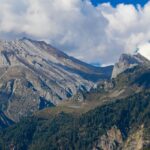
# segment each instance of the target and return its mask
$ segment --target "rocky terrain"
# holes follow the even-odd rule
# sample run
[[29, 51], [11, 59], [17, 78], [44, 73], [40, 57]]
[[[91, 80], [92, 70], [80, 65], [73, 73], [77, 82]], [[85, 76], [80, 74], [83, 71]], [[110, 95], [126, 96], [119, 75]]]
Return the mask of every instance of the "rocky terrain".
[[69, 56], [46, 43], [42, 41], [34, 41], [30, 39], [24, 38], [20, 40], [8, 41], [0, 41], [0, 107], [2, 112], [8, 117], [15, 121], [18, 121], [20, 117], [29, 115], [38, 110], [48, 107], [56, 105], [63, 100], [70, 98], [74, 95], [79, 91], [88, 91], [94, 86], [97, 81], [110, 78], [112, 70], [112, 66], [104, 68], [100, 68], [89, 65], [74, 58]]
[[39, 42], [24, 38], [24, 39], [13, 41], [1, 41], [0, 44], [0, 150], [7, 150], [11, 149], [20, 150], [67, 150], [150, 150], [150, 65], [150, 61], [139, 54], [129, 55], [131, 54], [123, 54], [113, 68], [112, 66], [103, 68], [94, 67], [69, 56], [47, 44], [44, 42]]
[[116, 63], [113, 70], [112, 77], [113, 78], [114, 78], [119, 74], [123, 72], [127, 69], [132, 68], [138, 65], [142, 65], [149, 66], [150, 63], [149, 60], [148, 60], [140, 54], [138, 53], [136, 54], [132, 54], [134, 55], [128, 54], [122, 54], [119, 60], [120, 61]]

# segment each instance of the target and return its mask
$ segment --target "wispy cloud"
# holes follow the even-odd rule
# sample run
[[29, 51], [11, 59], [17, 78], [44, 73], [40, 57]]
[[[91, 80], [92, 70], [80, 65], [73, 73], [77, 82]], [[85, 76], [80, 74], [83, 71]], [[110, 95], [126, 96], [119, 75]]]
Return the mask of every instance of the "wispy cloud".
[[[122, 4], [118, 5], [114, 8], [108, 3], [102, 4], [96, 7], [95, 7], [87, 0], [83, 1], [79, 0], [12, 0], [0, 0], [0, 34], [1, 38], [18, 38], [23, 36], [27, 36], [33, 38], [41, 40], [45, 40], [53, 45], [78, 58], [91, 63], [99, 62], [103, 64], [108, 64], [112, 63], [118, 59], [119, 55], [124, 52], [128, 52], [132, 53], [139, 46], [141, 50], [141, 53], [145, 54], [145, 50], [144, 46], [149, 42], [150, 38], [150, 2], [148, 3], [142, 8], [139, 5], [136, 9], [133, 5], [128, 5]], [[146, 55], [149, 56], [150, 50], [146, 45], [147, 50], [148, 48]]]

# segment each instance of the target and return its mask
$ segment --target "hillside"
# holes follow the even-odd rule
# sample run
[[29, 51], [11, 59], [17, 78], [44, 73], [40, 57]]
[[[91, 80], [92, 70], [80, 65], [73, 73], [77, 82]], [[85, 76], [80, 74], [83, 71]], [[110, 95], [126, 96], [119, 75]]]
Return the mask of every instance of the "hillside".
[[145, 58], [140, 54], [134, 55], [123, 54], [116, 65], [103, 68], [98, 68], [87, 64], [69, 56], [47, 44], [44, 42], [39, 42], [24, 38], [24, 39], [13, 41], [1, 41], [0, 46], [0, 119], [0, 149], [5, 150], [13, 149], [18, 150], [75, 150], [148, 150], [150, 147], [150, 131], [149, 127], [150, 123], [150, 61]]
[[0, 148], [6, 150], [12, 148], [19, 150], [36, 150], [34, 149], [43, 150], [58, 150], [62, 149], [71, 150], [116, 150], [148, 150], [150, 147], [150, 131], [149, 127], [150, 123], [150, 70], [149, 65], [140, 65], [142, 64], [130, 67], [121, 73], [117, 75], [117, 77], [110, 80], [103, 80], [98, 83], [97, 86], [89, 91], [79, 92], [69, 100], [64, 101], [55, 107], [42, 110], [34, 113], [34, 115], [23, 118], [18, 122], [8, 127], [4, 126], [0, 133]]
[[128, 69], [124, 72], [120, 74], [115, 78], [111, 80], [107, 80], [99, 82], [97, 85], [97, 87], [92, 89], [88, 92], [78, 92], [74, 97], [69, 100], [64, 101], [54, 108], [48, 108], [42, 111], [40, 111], [40, 115], [45, 116], [56, 114], [60, 113], [62, 111], [72, 113], [81, 114], [95, 108], [95, 107], [103, 105], [109, 103], [118, 99], [126, 98], [134, 93], [134, 94], [138, 93], [142, 91], [149, 90], [150, 88], [150, 69], [149, 67], [141, 66], [135, 66], [134, 68], [130, 68]]
[[62, 113], [48, 119], [44, 119], [37, 117], [33, 117], [24, 119], [19, 123], [8, 128], [1, 133], [1, 137], [0, 142], [1, 148], [9, 149], [9, 146], [12, 145], [17, 149], [26, 150], [26, 149], [33, 150], [37, 149], [40, 150], [66, 149], [70, 150], [73, 149], [80, 150], [85, 149], [89, 150], [93, 149], [112, 150], [127, 150], [134, 149], [139, 150], [149, 148], [150, 144], [150, 132], [149, 128], [150, 120], [149, 116], [150, 112], [150, 92], [140, 92], [124, 99], [119, 99], [113, 102], [94, 109], [78, 117], [70, 114]]
[[0, 107], [2, 112], [9, 118], [15, 121], [19, 121], [22, 116], [27, 116], [32, 114], [32, 113], [47, 107], [50, 107], [58, 104], [62, 101], [72, 97], [74, 95], [79, 91], [88, 91], [94, 86], [97, 81], [111, 78], [112, 66], [103, 68], [95, 67], [80, 61], [74, 58], [69, 56], [61, 51], [42, 41], [35, 41], [27, 38], [23, 38], [23, 39], [11, 41], [0, 41]]

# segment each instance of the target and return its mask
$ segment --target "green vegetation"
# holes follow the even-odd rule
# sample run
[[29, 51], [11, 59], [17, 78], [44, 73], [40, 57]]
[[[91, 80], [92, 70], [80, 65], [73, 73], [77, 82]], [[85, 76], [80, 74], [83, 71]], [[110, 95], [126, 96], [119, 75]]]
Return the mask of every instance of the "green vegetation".
[[150, 92], [142, 92], [131, 96], [125, 99], [121, 99], [106, 105], [98, 107], [84, 114], [77, 116], [70, 114], [64, 113], [62, 112], [48, 119], [45, 119], [37, 116], [35, 117], [26, 118], [22, 119], [19, 123], [12, 126], [0, 132], [0, 149], [9, 150], [10, 145], [15, 147], [18, 150], [55, 150], [59, 149], [66, 150], [91, 150], [95, 142], [109, 129], [113, 126], [117, 126], [121, 131], [125, 141], [130, 131], [138, 128], [143, 123], [147, 128], [150, 123]]

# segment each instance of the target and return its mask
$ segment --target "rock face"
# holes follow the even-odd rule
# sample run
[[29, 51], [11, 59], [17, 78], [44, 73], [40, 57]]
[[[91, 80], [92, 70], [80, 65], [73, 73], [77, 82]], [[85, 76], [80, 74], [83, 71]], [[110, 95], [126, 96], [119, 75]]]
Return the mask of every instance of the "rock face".
[[142, 124], [137, 130], [131, 132], [126, 139], [124, 139], [120, 130], [116, 126], [111, 128], [112, 129], [108, 130], [106, 134], [101, 136], [100, 138], [95, 145], [93, 149], [94, 150], [143, 150], [144, 148], [146, 149], [150, 147], [150, 141], [148, 136], [148, 139], [146, 134], [148, 134], [149, 136], [149, 131], [146, 133], [144, 132], [147, 132], [143, 130], [146, 130]]
[[116, 78], [118, 74], [119, 74], [130, 68], [132, 68], [138, 65], [150, 65], [150, 61], [148, 60], [140, 54], [131, 55], [129, 54], [122, 54], [120, 58], [118, 63], [115, 64], [112, 75], [112, 78]]
[[142, 150], [144, 146], [145, 141], [144, 140], [144, 125], [142, 125], [139, 129], [139, 130], [131, 134], [126, 141], [122, 149], [123, 150]]
[[0, 129], [3, 128], [7, 127], [13, 124], [13, 123], [10, 119], [6, 117], [4, 113], [0, 111]]
[[20, 40], [10, 41], [0, 41], [0, 108], [7, 116], [13, 120], [18, 121], [21, 116], [28, 115], [40, 109], [50, 106], [56, 105], [62, 100], [70, 98], [80, 90], [83, 91], [88, 91], [92, 87], [93, 87], [96, 81], [104, 79], [107, 79], [111, 77], [112, 67], [100, 68], [94, 67], [69, 56], [62, 52], [54, 48], [50, 45], [42, 41], [35, 41], [25, 38]]
[[121, 147], [123, 143], [123, 140], [121, 132], [118, 128], [117, 130], [117, 127], [113, 127], [109, 130], [108, 130], [106, 134], [100, 137], [99, 141], [97, 142], [95, 148], [94, 146], [93, 150], [100, 150], [98, 149], [102, 150], [100, 149], [105, 150], [120, 150]]

